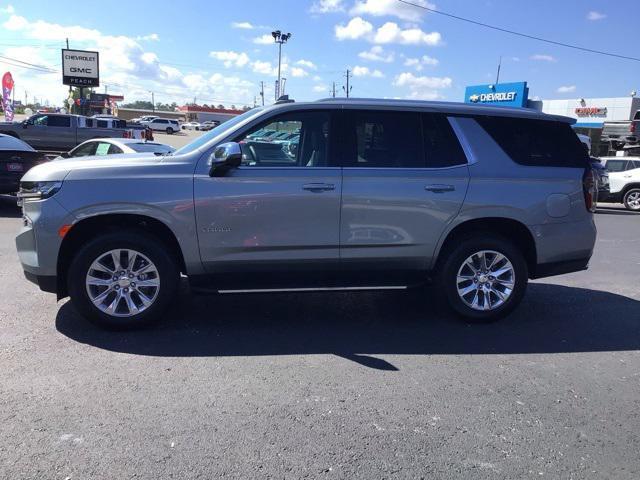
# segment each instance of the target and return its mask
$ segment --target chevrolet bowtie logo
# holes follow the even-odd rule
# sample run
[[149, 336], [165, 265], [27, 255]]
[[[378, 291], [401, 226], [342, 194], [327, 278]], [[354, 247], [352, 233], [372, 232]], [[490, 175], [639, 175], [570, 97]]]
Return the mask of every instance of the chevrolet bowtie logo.
[[480, 98], [480, 96], [476, 94], [474, 94], [469, 97], [469, 99], [470, 101], [476, 103], [474, 102], [478, 102]]

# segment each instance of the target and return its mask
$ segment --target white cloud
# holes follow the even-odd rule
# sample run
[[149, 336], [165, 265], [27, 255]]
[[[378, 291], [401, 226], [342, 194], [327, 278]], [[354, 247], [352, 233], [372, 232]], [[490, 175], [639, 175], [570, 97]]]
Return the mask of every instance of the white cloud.
[[313, 81], [319, 82], [323, 80], [322, 79], [319, 75], [316, 75], [313, 77]]
[[[425, 12], [425, 10], [393, 0], [357, 0], [349, 13], [353, 15], [390, 16], [394, 16], [406, 21], [413, 22], [420, 22]], [[430, 3], [425, 0], [413, 0], [413, 3], [429, 8], [435, 9], [435, 5]]]
[[136, 40], [145, 41], [159, 41], [160, 39], [159, 35], [156, 33], [152, 33], [144, 36], [140, 36], [136, 37]]
[[[139, 39], [132, 37], [107, 35], [98, 30], [75, 25], [63, 25], [40, 20], [31, 20], [12, 13], [2, 26], [20, 38], [45, 42], [63, 42], [67, 36], [72, 39], [74, 48], [100, 51], [101, 84], [109, 86], [109, 92], [125, 94], [128, 101], [149, 97], [149, 90], [155, 91], [157, 101], [182, 103], [194, 95], [198, 96], [200, 102], [205, 102], [207, 98], [215, 98], [239, 104], [251, 102], [255, 89], [247, 80], [229, 76], [209, 78], [206, 72], [184, 72], [175, 67], [163, 64], [156, 53], [148, 49], [142, 39], [153, 40], [152, 34]], [[19, 71], [20, 87], [28, 91], [30, 98], [48, 99], [54, 104], [60, 105], [62, 99], [66, 98], [68, 87], [60, 85], [59, 61], [59, 51], [43, 49], [24, 50], [2, 49], [2, 55], [54, 69], [52, 73], [23, 69]], [[233, 61], [241, 63], [246, 62], [241, 53]]]
[[264, 75], [277, 76], [277, 67], [272, 66], [271, 62], [257, 60], [252, 63], [252, 69], [254, 73], [258, 73]]
[[373, 30], [373, 25], [359, 17], [355, 17], [350, 20], [346, 26], [341, 25], [335, 25], [335, 35], [338, 40], [344, 40], [349, 39], [353, 40], [361, 38], [370, 34]]
[[324, 92], [328, 92], [329, 88], [327, 85], [321, 84], [317, 84], [319, 85], [314, 85], [312, 89], [315, 92], [320, 93]]
[[408, 45], [423, 45], [435, 46], [441, 44], [442, 38], [440, 32], [432, 32], [428, 33], [418, 28], [401, 29], [395, 22], [388, 22], [381, 26], [377, 31], [373, 41], [379, 44], [398, 43]]
[[530, 57], [532, 60], [550, 62], [556, 62], [557, 60], [556, 58], [550, 55], [546, 54], [535, 54]]
[[264, 34], [262, 35], [253, 39], [253, 43], [258, 44], [272, 44], [274, 43], [274, 39], [272, 35], [270, 34]]
[[591, 21], [596, 21], [601, 20], [607, 17], [607, 15], [597, 11], [589, 11], [586, 18]]
[[249, 63], [249, 58], [247, 54], [243, 52], [227, 51], [211, 51], [208, 55], [212, 58], [222, 61], [225, 67], [228, 68], [235, 66], [240, 68], [243, 67]]
[[370, 50], [361, 52], [357, 55], [362, 59], [370, 61], [377, 61], [381, 62], [390, 63], [394, 61], [394, 56], [393, 52], [386, 53], [381, 46], [376, 45], [372, 46]]
[[250, 22], [232, 22], [230, 27], [237, 29], [244, 29], [251, 30], [255, 28]]
[[418, 71], [422, 71], [425, 66], [436, 66], [440, 63], [438, 59], [425, 55], [419, 58], [407, 58], [404, 63], [404, 66], [411, 67], [415, 68]]
[[9, 14], [13, 14], [15, 11], [14, 7], [10, 4], [5, 7], [1, 8], [0, 9], [0, 13]]
[[315, 70], [317, 68], [315, 64], [312, 62], [308, 60], [301, 59], [296, 62], [295, 63], [300, 66], [305, 67], [309, 69]]
[[356, 77], [370, 76], [376, 78], [383, 78], [384, 74], [380, 70], [376, 69], [370, 69], [365, 66], [355, 66], [353, 69], [353, 75]]
[[359, 17], [353, 17], [347, 25], [340, 24], [335, 26], [335, 35], [338, 40], [348, 40], [365, 39], [373, 43], [380, 44], [389, 44], [394, 43], [406, 45], [422, 45], [435, 46], [442, 44], [442, 35], [438, 32], [432, 32], [428, 33], [416, 27], [412, 27], [404, 29], [400, 27], [394, 22], [388, 22], [383, 25], [374, 32], [374, 26], [369, 22]]
[[451, 88], [453, 82], [450, 77], [439, 77], [417, 76], [410, 72], [404, 72], [394, 77], [393, 86], [407, 88], [409, 89], [408, 98], [416, 99], [433, 100], [443, 98], [439, 90]]
[[305, 70], [301, 68], [297, 67], [291, 67], [290, 72], [291, 70], [291, 75], [294, 77], [304, 77], [308, 76], [308, 72]]
[[571, 93], [576, 91], [576, 86], [574, 85], [569, 85], [565, 86], [560, 86], [557, 90], [558, 93]]
[[330, 13], [341, 12], [345, 10], [343, 4], [343, 0], [318, 0], [317, 2], [313, 3], [310, 9], [311, 13]]

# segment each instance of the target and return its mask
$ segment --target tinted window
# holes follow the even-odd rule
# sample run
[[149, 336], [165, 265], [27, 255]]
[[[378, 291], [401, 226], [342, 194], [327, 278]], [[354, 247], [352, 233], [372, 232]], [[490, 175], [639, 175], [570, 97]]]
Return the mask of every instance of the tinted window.
[[459, 142], [447, 118], [444, 114], [436, 114], [428, 113], [422, 115], [424, 146], [427, 167], [433, 168], [440, 167], [446, 167], [465, 164], [467, 163], [467, 159]]
[[422, 144], [422, 138], [420, 114], [411, 112], [396, 112], [362, 110], [347, 112], [347, 134], [355, 146], [348, 149], [344, 163], [344, 167], [395, 168], [419, 168], [425, 166]]
[[119, 147], [113, 144], [110, 144], [108, 151], [108, 154], [120, 154], [124, 153], [122, 149]]
[[636, 169], [640, 168], [640, 161], [633, 161], [632, 164], [631, 169]]
[[[259, 125], [234, 140], [241, 144], [243, 155], [243, 166], [267, 166], [320, 167], [328, 165], [329, 126], [330, 113], [319, 111], [314, 112], [294, 112], [285, 114], [269, 120], [266, 124]], [[265, 129], [281, 133], [296, 134], [291, 140], [280, 140], [270, 137], [256, 136], [257, 132]]]
[[71, 156], [74, 157], [78, 157], [94, 155], [97, 147], [98, 142], [87, 142], [77, 147], [72, 151]]
[[25, 151], [35, 151], [33, 148], [21, 140], [9, 135], [4, 135], [0, 134], [0, 150]]
[[97, 122], [97, 127], [100, 128], [106, 128], [108, 127], [108, 123], [107, 120], [102, 120], [98, 119]]
[[608, 160], [606, 163], [606, 169], [610, 172], [621, 172], [626, 170], [626, 166], [627, 162], [626, 160]]
[[563, 122], [507, 117], [476, 117], [476, 119], [512, 160], [520, 164], [530, 166], [583, 167], [589, 162], [587, 153], [579, 139], [569, 124]]
[[70, 121], [70, 117], [66, 116], [59, 116], [53, 115], [55, 116], [50, 116], [49, 115], [47, 124], [51, 127], [70, 127], [71, 123]]

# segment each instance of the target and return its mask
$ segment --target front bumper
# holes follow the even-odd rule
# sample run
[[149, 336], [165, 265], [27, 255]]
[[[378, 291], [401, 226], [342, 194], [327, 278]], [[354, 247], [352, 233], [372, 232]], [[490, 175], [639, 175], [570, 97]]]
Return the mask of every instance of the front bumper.
[[28, 279], [32, 281], [37, 280], [38, 285], [49, 285], [46, 280], [39, 281], [40, 277], [56, 277], [58, 255], [62, 241], [57, 232], [62, 225], [74, 223], [74, 217], [65, 209], [53, 197], [45, 200], [33, 201], [24, 201], [23, 206], [23, 222], [15, 240], [19, 259]]
[[58, 293], [57, 276], [37, 275], [32, 273], [25, 270], [24, 273], [26, 279], [39, 286], [40, 290], [50, 293]]

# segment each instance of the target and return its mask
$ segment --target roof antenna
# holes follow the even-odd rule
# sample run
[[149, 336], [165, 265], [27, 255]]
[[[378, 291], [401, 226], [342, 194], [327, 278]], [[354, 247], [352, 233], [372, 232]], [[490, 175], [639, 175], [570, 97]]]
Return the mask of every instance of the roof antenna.
[[499, 82], [499, 78], [500, 74], [501, 64], [502, 56], [500, 56], [498, 65], [497, 70], [497, 74], [495, 84], [497, 86]]

